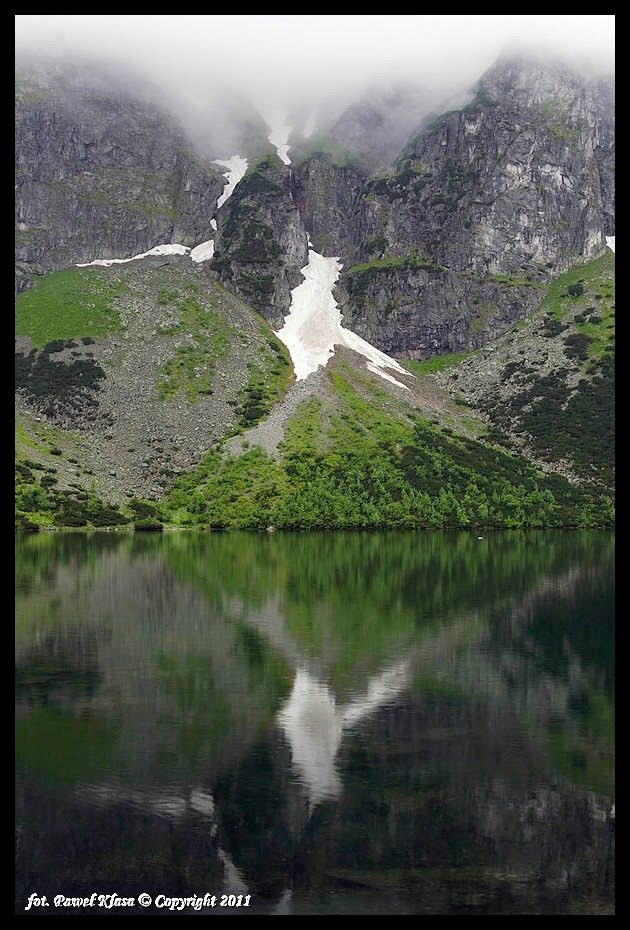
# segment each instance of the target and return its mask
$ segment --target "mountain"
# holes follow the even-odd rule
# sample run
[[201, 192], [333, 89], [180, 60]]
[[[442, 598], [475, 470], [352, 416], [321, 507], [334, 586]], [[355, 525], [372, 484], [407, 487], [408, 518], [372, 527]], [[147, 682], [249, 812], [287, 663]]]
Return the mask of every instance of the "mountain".
[[224, 183], [221, 169], [196, 155], [178, 122], [148, 95], [137, 97], [136, 83], [131, 84], [105, 70], [84, 65], [60, 66], [47, 63], [20, 67], [16, 73], [16, 281], [18, 291], [30, 285], [32, 276], [80, 262], [112, 257], [130, 257], [165, 242], [176, 241], [188, 246], [208, 237], [212, 217]]
[[291, 174], [274, 152], [261, 160], [245, 175], [219, 217], [216, 237], [213, 269], [225, 284], [249, 302], [275, 326], [280, 327], [291, 303], [291, 290], [301, 282], [300, 268], [306, 264], [308, 253], [308, 236], [297, 206], [292, 199]]
[[607, 80], [584, 77], [567, 66], [510, 58], [500, 60], [478, 81], [472, 101], [460, 109], [442, 114], [414, 135], [388, 171], [366, 177], [328, 155], [315, 155], [298, 169], [305, 214], [313, 224], [315, 245], [342, 255], [346, 267], [340, 283], [340, 298], [346, 320], [359, 334], [389, 352], [412, 353], [418, 357], [473, 348], [501, 334], [536, 306], [540, 291], [554, 275], [567, 269], [574, 261], [599, 255], [614, 227], [614, 188], [611, 177], [614, 155], [613, 84]]
[[[612, 423], [614, 360], [614, 255], [605, 242], [614, 234], [614, 89], [611, 81], [577, 72], [566, 64], [512, 56], [497, 60], [458, 109], [428, 118], [432, 102], [416, 90], [357, 102], [326, 135], [287, 149], [292, 126], [278, 124], [263, 145], [263, 128], [247, 107], [230, 110], [231, 128], [219, 150], [215, 125], [192, 142], [150, 89], [133, 91], [128, 79], [89, 67], [25, 66], [17, 76], [16, 311], [17, 505], [19, 526], [139, 524], [279, 528], [608, 525], [612, 519]], [[226, 158], [233, 139], [243, 148]]]

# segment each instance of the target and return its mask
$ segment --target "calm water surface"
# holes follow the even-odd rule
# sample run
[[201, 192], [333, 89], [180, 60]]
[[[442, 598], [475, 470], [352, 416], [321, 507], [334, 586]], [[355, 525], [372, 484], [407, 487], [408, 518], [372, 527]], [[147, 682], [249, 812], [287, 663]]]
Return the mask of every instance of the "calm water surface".
[[612, 647], [614, 536], [604, 532], [496, 533], [481, 538], [469, 533], [285, 535], [170, 533], [163, 536], [111, 534], [40, 535], [17, 542], [17, 911], [22, 914], [28, 894], [80, 896], [116, 892], [121, 895], [250, 894], [250, 913], [376, 913], [389, 914], [612, 913], [614, 820]]

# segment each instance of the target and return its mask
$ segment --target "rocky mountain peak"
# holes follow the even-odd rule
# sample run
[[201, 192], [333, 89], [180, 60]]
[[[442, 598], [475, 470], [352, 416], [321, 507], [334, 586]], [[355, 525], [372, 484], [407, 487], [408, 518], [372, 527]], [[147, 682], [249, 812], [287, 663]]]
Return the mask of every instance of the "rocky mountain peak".
[[573, 63], [528, 52], [524, 53], [506, 53], [500, 56], [482, 76], [475, 87], [476, 93], [484, 93], [505, 105], [524, 107], [551, 106], [568, 114], [586, 115], [589, 110], [608, 109], [612, 118], [612, 110], [614, 83], [612, 76], [595, 72], [588, 68], [580, 68]]

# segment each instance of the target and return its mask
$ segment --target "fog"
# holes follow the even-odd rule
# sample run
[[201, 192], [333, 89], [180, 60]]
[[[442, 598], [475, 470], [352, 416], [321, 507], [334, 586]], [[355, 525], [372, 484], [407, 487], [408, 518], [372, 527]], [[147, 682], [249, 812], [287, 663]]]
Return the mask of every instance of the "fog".
[[16, 53], [33, 52], [69, 60], [81, 56], [133, 70], [158, 86], [161, 95], [191, 129], [205, 113], [220, 113], [227, 99], [252, 103], [261, 111], [276, 107], [303, 114], [317, 109], [320, 121], [328, 122], [351, 101], [368, 92], [404, 84], [422, 87], [437, 103], [468, 88], [502, 51], [514, 49], [555, 55], [575, 61], [582, 67], [611, 72], [614, 60], [614, 17], [610, 15], [457, 15], [375, 16], [325, 15], [96, 15], [16, 15]]

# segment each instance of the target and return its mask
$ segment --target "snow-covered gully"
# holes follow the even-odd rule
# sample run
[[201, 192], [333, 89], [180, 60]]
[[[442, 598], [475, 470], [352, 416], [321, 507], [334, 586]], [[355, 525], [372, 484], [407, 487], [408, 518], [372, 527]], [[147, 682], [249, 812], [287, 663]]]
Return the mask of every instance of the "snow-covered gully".
[[610, 248], [613, 253], [615, 253], [615, 236], [607, 236], [605, 237], [607, 246]]
[[270, 112], [265, 118], [270, 132], [267, 140], [275, 147], [279, 158], [286, 165], [290, 165], [291, 161], [288, 155], [289, 148], [288, 140], [292, 130], [290, 126], [286, 123], [284, 114], [280, 111]]
[[217, 203], [217, 210], [220, 209], [227, 200], [232, 194], [237, 185], [246, 173], [248, 166], [248, 160], [236, 154], [227, 160], [215, 160], [215, 164], [221, 165], [227, 169], [224, 173], [227, 183]]
[[[246, 172], [248, 165], [247, 159], [234, 154], [229, 160], [215, 160], [215, 164], [218, 164], [228, 169], [224, 174], [227, 182], [222, 193], [217, 202], [217, 210], [221, 208], [233, 192], [235, 188]], [[197, 263], [201, 263], [211, 259], [214, 254], [214, 240], [210, 239], [194, 247], [190, 254], [190, 258]], [[217, 228], [216, 218], [212, 218], [210, 223], [215, 232]]]
[[293, 362], [297, 381], [305, 379], [320, 366], [324, 368], [335, 352], [335, 346], [346, 346], [365, 358], [368, 369], [405, 390], [410, 389], [390, 373], [395, 371], [410, 378], [410, 373], [396, 361], [341, 325], [341, 313], [332, 294], [332, 290], [338, 278], [342, 266], [337, 257], [326, 258], [310, 248], [308, 264], [300, 270], [306, 280], [293, 289], [290, 309], [283, 326], [276, 334], [288, 348]]

